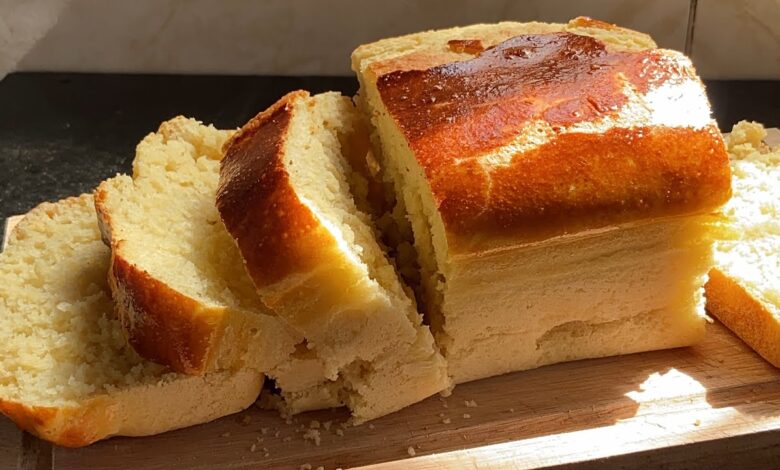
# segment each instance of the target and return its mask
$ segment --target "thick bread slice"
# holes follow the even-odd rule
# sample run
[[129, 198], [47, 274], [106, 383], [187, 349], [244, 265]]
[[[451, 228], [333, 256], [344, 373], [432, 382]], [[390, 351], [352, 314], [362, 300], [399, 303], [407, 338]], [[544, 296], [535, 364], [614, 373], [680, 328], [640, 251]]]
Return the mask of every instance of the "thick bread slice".
[[0, 256], [0, 410], [28, 432], [63, 446], [81, 446], [115, 435], [142, 436], [206, 422], [241, 410], [252, 404], [260, 392], [264, 376], [251, 370], [212, 373], [201, 377], [181, 375], [139, 357], [126, 343], [121, 326], [114, 317], [106, 275], [109, 265], [109, 249], [101, 242], [91, 194], [54, 203], [45, 203], [32, 210], [13, 231], [7, 248]]
[[226, 144], [216, 204], [229, 232], [235, 237], [248, 271], [264, 302], [305, 336], [308, 345], [323, 362], [326, 377], [343, 383], [346, 402], [358, 422], [374, 418], [401, 408], [449, 387], [445, 365], [429, 332], [375, 238], [370, 218], [358, 209], [352, 191], [363, 182], [349, 161], [364, 159], [368, 150], [367, 131], [350, 99], [331, 92], [313, 97], [302, 91], [289, 94], [250, 121]]
[[214, 203], [222, 145], [231, 133], [180, 116], [162, 124], [157, 133], [149, 134], [137, 147], [132, 177], [121, 175], [103, 182], [96, 191], [96, 205], [104, 238], [112, 249], [110, 282], [122, 324], [134, 349], [144, 357], [186, 374], [201, 374], [212, 370], [250, 367], [265, 372], [286, 361], [302, 338], [288, 328], [263, 306], [241, 266], [241, 258], [219, 219]]
[[422, 304], [454, 380], [459, 382], [560, 361], [693, 344], [704, 335], [702, 288], [711, 260], [713, 213], [730, 197], [729, 160], [702, 86], [689, 60], [678, 52], [658, 49], [648, 36], [584, 17], [565, 24], [503, 23], [427, 32], [378, 41], [355, 49], [351, 62], [361, 84], [359, 103], [373, 123], [375, 151], [384, 180], [394, 184], [396, 225], [416, 247]]
[[707, 309], [775, 367], [780, 367], [780, 146], [771, 148], [762, 143], [767, 133], [760, 124], [743, 121], [736, 125], [726, 140], [731, 155], [734, 195], [724, 209], [728, 220], [723, 239], [716, 244], [716, 266], [710, 273], [710, 278], [706, 286]]

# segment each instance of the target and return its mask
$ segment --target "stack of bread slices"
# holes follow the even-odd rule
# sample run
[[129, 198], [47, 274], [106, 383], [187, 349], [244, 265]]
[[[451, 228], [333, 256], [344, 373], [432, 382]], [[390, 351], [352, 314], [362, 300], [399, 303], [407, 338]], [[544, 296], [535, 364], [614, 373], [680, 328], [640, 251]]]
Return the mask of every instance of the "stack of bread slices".
[[291, 92], [236, 131], [221, 130], [181, 116], [168, 121], [138, 144], [132, 174], [113, 177], [87, 195], [37, 207], [16, 227], [0, 260], [1, 410], [23, 428], [61, 445], [80, 446], [114, 435], [147, 435], [214, 419], [251, 405], [265, 383], [272, 385], [283, 413], [347, 406], [356, 424], [379, 417], [468, 381], [557, 362], [695, 344], [704, 334], [704, 285], [713, 262], [713, 245], [725, 218], [719, 210], [732, 194], [728, 151], [713, 119], [703, 87], [687, 57], [657, 47], [647, 35], [582, 17], [565, 24], [502, 23], [419, 33], [360, 46], [351, 58], [362, 88], [355, 99], [332, 93]]

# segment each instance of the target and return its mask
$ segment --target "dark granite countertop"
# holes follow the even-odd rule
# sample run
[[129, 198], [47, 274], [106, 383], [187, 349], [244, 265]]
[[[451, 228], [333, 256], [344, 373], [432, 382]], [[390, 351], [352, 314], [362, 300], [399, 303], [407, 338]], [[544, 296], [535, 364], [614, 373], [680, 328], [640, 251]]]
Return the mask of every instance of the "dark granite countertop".
[[[303, 88], [314, 92], [336, 90], [351, 94], [358, 88], [353, 77], [265, 77], [31, 73], [17, 73], [6, 77], [0, 84], [0, 219], [27, 211], [42, 201], [59, 199], [91, 190], [102, 180], [119, 172], [129, 172], [136, 144], [144, 135], [155, 130], [159, 123], [178, 114], [194, 117], [222, 128], [237, 127], [288, 91]], [[707, 85], [716, 118], [722, 129], [727, 130], [740, 119], [756, 120], [773, 127], [780, 127], [780, 81], [708, 81]]]

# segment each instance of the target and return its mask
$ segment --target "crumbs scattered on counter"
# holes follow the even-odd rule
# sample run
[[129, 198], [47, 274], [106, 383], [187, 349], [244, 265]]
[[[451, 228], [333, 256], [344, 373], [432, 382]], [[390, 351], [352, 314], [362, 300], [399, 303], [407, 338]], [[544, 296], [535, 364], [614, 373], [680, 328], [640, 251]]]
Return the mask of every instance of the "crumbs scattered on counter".
[[465, 406], [470, 408], [474, 408], [478, 406], [476, 401], [474, 400], [465, 400], [464, 402]]
[[416, 453], [415, 449], [411, 446], [410, 445], [407, 449], [407, 453], [410, 457], [414, 457], [416, 454]]
[[308, 429], [303, 435], [304, 440], [312, 441], [316, 446], [319, 446], [321, 442], [321, 432], [317, 429]]
[[471, 417], [471, 415], [467, 413], [465, 413], [462, 415], [464, 419], [470, 419]]

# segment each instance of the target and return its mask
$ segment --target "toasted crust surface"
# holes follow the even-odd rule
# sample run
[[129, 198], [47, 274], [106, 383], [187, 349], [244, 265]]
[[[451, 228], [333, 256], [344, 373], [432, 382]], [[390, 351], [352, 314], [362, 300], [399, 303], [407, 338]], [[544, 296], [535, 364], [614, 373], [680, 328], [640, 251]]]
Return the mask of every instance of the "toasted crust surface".
[[176, 291], [131, 263], [121, 256], [121, 248], [117, 247], [113, 250], [109, 280], [112, 290], [117, 311], [130, 344], [140, 355], [155, 362], [168, 365], [174, 370], [189, 374], [199, 374], [208, 367], [213, 340], [220, 333], [221, 327], [220, 318], [210, 312], [196, 301]]
[[780, 368], [780, 324], [769, 309], [753, 296], [735, 279], [730, 277], [716, 267], [709, 272], [709, 279], [706, 285], [707, 309], [751, 347], [755, 351], [774, 366]]
[[[451, 251], [476, 251], [489, 240], [500, 245], [503, 237], [518, 241], [532, 241], [586, 229], [650, 218], [707, 212], [723, 204], [730, 195], [730, 175], [726, 150], [709, 110], [702, 86], [690, 62], [679, 53], [659, 49], [625, 50], [610, 47], [595, 37], [563, 31], [515, 36], [474, 55], [427, 67], [438, 60], [420, 60], [420, 52], [371, 61], [363, 70], [369, 80], [374, 80], [383, 104], [423, 170], [446, 229]], [[589, 28], [604, 28], [600, 23], [588, 24]]]
[[308, 207], [301, 202], [292, 187], [283, 160], [283, 146], [292, 115], [292, 106], [295, 101], [310, 96], [306, 91], [295, 91], [284, 96], [271, 107], [252, 119], [225, 144], [225, 155], [220, 172], [220, 185], [217, 192], [217, 206], [225, 226], [237, 241], [249, 273], [257, 286], [271, 285], [293, 274], [309, 271], [319, 264], [323, 247], [334, 246], [335, 240], [322, 226]]

